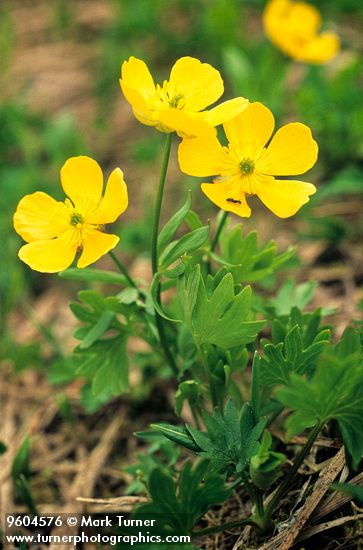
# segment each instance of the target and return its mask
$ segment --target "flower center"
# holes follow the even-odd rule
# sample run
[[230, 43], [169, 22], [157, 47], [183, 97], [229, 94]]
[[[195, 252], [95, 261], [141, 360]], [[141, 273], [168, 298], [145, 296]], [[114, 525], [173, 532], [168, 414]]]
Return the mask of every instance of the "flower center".
[[173, 108], [178, 108], [179, 105], [181, 107], [180, 103], [183, 99], [183, 95], [176, 95], [176, 96], [169, 100], [169, 106]]
[[82, 224], [83, 223], [83, 219], [82, 215], [76, 212], [75, 212], [71, 214], [70, 221], [71, 225], [76, 226], [78, 226]]
[[254, 171], [255, 165], [253, 161], [248, 159], [245, 159], [241, 161], [239, 165], [242, 173], [244, 175], [248, 175], [252, 173]]

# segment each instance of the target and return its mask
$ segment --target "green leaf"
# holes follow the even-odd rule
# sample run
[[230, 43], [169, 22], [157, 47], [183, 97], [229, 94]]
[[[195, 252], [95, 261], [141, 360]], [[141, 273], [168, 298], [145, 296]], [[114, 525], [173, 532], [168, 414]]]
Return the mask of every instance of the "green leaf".
[[161, 271], [165, 269], [184, 254], [188, 254], [200, 248], [208, 239], [210, 228], [209, 226], [204, 226], [182, 236], [180, 239], [169, 244], [159, 258]]
[[20, 476], [24, 476], [27, 480], [30, 476], [30, 437], [27, 435], [22, 441], [18, 450], [13, 460], [11, 471], [11, 476], [15, 483]]
[[197, 404], [199, 399], [201, 395], [201, 390], [199, 384], [194, 380], [187, 380], [180, 383], [177, 391], [175, 397], [175, 411], [178, 416], [181, 415], [184, 402], [186, 400], [189, 402], [191, 407], [193, 407]]
[[160, 232], [158, 238], [158, 248], [159, 254], [171, 240], [185, 219], [190, 209], [191, 205], [191, 191], [189, 190], [185, 204], [175, 213], [165, 225]]
[[[325, 423], [333, 418], [338, 422], [345, 446], [353, 459], [353, 466], [357, 467], [363, 454], [363, 362], [361, 353], [357, 351], [355, 345], [349, 350], [348, 341], [352, 342], [350, 329], [343, 337], [343, 341], [335, 347], [331, 346], [322, 356], [317, 368], [311, 380], [296, 374], [291, 374], [289, 385], [276, 391], [276, 397], [283, 405], [290, 408], [293, 412], [288, 418], [286, 424], [289, 436], [293, 436], [318, 423]], [[344, 348], [347, 353], [343, 358], [338, 351]], [[348, 343], [343, 343], [346, 338]]]
[[359, 501], [361, 503], [363, 503], [363, 487], [350, 483], [337, 483], [330, 485], [330, 488], [334, 490], [343, 492], [351, 496], [355, 499]]
[[316, 281], [309, 281], [296, 285], [292, 279], [287, 279], [281, 288], [276, 298], [270, 299], [270, 304], [275, 310], [277, 316], [288, 315], [290, 314], [292, 308], [295, 307], [302, 309], [310, 303], [313, 297], [317, 285]]
[[15, 480], [15, 492], [17, 497], [26, 505], [32, 515], [38, 515], [37, 508], [30, 487], [28, 479], [22, 474]]
[[234, 279], [239, 282], [249, 283], [258, 281], [266, 278], [274, 273], [294, 255], [294, 249], [291, 248], [282, 254], [277, 254], [277, 247], [275, 242], [271, 241], [261, 247], [258, 245], [257, 232], [253, 231], [245, 236], [243, 234], [243, 227], [239, 224], [232, 229], [229, 233], [223, 232], [220, 240], [221, 252], [220, 256], [213, 255], [215, 260], [229, 267]]
[[272, 437], [270, 433], [266, 431], [263, 435], [257, 454], [251, 458], [250, 469], [250, 475], [254, 484], [261, 489], [268, 489], [281, 475], [280, 468], [286, 461], [286, 456], [280, 453], [275, 452], [271, 450], [272, 444]]
[[152, 517], [163, 517], [163, 527], [167, 530], [181, 534], [187, 534], [191, 532], [194, 526], [210, 508], [227, 500], [231, 494], [231, 490], [224, 487], [224, 478], [209, 469], [209, 461], [201, 461], [193, 468], [189, 461], [184, 464], [176, 482], [169, 473], [162, 468], [157, 468], [153, 470], [150, 476], [148, 485], [151, 502], [137, 508], [135, 517], [141, 516]]
[[82, 406], [87, 413], [91, 414], [97, 411], [109, 401], [112, 394], [109, 388], [106, 388], [104, 392], [95, 395], [92, 390], [92, 383], [88, 382], [82, 387], [81, 392], [81, 397], [80, 402]]
[[314, 372], [320, 356], [324, 348], [330, 341], [331, 337], [330, 330], [324, 326], [320, 326], [322, 315], [321, 308], [309, 313], [302, 313], [297, 307], [293, 307], [289, 316], [276, 318], [272, 321], [272, 344], [266, 340], [260, 341], [264, 351], [264, 355], [261, 359], [260, 374], [260, 384], [268, 387], [288, 383], [290, 374], [294, 372], [301, 374], [305, 373], [310, 377]]
[[155, 429], [161, 433], [167, 438], [172, 441], [192, 451], [200, 451], [200, 447], [196, 444], [189, 432], [184, 428], [178, 427], [164, 423], [158, 424], [151, 424], [151, 428]]
[[243, 472], [251, 459], [258, 451], [258, 442], [267, 421], [264, 419], [256, 423], [254, 419], [254, 414], [252, 409], [249, 404], [245, 403], [239, 412], [231, 399], [226, 404], [224, 414], [217, 410], [214, 411], [212, 415], [205, 414], [203, 418], [207, 428], [207, 432], [198, 431], [190, 427], [188, 429], [198, 447], [202, 450], [197, 453], [211, 461], [211, 467], [217, 471], [227, 473], [236, 473]]
[[100, 394], [109, 389], [114, 396], [128, 391], [129, 387], [129, 366], [126, 346], [127, 342], [127, 336], [121, 333], [118, 337], [99, 342], [99, 346], [102, 355], [98, 353], [94, 357], [98, 363], [98, 368], [93, 381], [92, 388], [94, 394]]
[[115, 313], [108, 311], [104, 311], [94, 325], [90, 329], [86, 335], [83, 339], [80, 345], [80, 349], [86, 349], [93, 345], [95, 341], [99, 339], [110, 327], [111, 324], [115, 317]]
[[1, 440], [0, 442], [0, 455], [5, 453], [7, 451], [7, 447]]
[[122, 274], [115, 272], [111, 271], [88, 268], [81, 269], [75, 268], [70, 268], [65, 271], [59, 273], [59, 277], [66, 279], [79, 281], [84, 282], [94, 282], [125, 285], [127, 284], [126, 278]]
[[127, 392], [129, 387], [128, 383], [129, 367], [126, 347], [127, 343], [128, 333], [124, 333], [120, 332], [118, 336], [97, 341], [92, 346], [85, 350], [76, 349], [80, 355], [80, 365], [77, 371], [78, 376], [84, 377], [92, 381], [92, 392], [96, 395], [101, 395], [105, 393], [109, 395], [118, 395], [122, 393]]
[[252, 292], [250, 287], [245, 287], [236, 296], [233, 276], [229, 272], [218, 282], [217, 277], [208, 279], [210, 288], [209, 294], [201, 276], [199, 266], [195, 266], [190, 273], [181, 279], [178, 289], [178, 297], [182, 316], [198, 345], [209, 344], [214, 344], [226, 349], [245, 344], [254, 340], [258, 331], [264, 326], [264, 321], [251, 321]]
[[150, 294], [154, 308], [159, 315], [165, 319], [172, 322], [181, 322], [181, 320], [173, 318], [167, 315], [163, 309], [160, 303], [159, 297], [161, 280], [161, 274], [156, 272], [153, 278], [151, 285]]
[[[268, 344], [264, 345], [264, 356], [261, 360], [260, 379], [262, 384], [271, 387], [280, 384], [288, 384], [290, 379], [290, 374], [294, 372], [300, 374], [307, 374], [308, 378], [313, 374], [318, 360], [324, 348], [329, 341], [328, 339], [320, 339], [320, 335], [309, 345], [305, 347], [303, 340], [302, 329], [300, 326], [296, 325], [289, 330], [283, 342], [276, 345]], [[330, 333], [325, 336], [330, 336]]]

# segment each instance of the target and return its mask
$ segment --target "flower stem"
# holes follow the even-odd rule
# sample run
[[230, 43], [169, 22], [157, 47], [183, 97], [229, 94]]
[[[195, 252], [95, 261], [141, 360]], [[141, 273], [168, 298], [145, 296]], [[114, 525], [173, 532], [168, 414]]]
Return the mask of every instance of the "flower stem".
[[311, 432], [307, 442], [295, 459], [293, 465], [288, 472], [286, 476], [278, 488], [276, 492], [267, 506], [265, 510], [264, 517], [269, 518], [273, 512], [275, 507], [286, 492], [287, 492], [291, 485], [291, 483], [299, 469], [305, 458], [309, 452], [314, 442], [322, 428], [325, 423], [318, 423]]
[[[166, 137], [164, 153], [159, 182], [157, 192], [154, 212], [154, 216], [152, 232], [151, 255], [152, 271], [154, 276], [158, 269], [158, 236], [159, 230], [161, 209], [164, 189], [170, 155], [172, 140], [172, 133], [168, 133]], [[166, 337], [163, 320], [155, 310], [155, 321], [161, 346], [164, 354], [172, 370], [177, 377], [179, 371], [174, 358], [169, 348]], [[160, 292], [160, 283], [157, 292], [157, 297], [159, 304], [161, 299]]]
[[135, 282], [129, 274], [126, 268], [115, 254], [111, 251], [108, 252], [108, 253], [121, 273], [122, 274], [123, 274], [129, 284], [129, 285], [138, 290], [139, 290], [138, 287]]
[[211, 245], [211, 251], [213, 252], [215, 249], [218, 243], [220, 235], [224, 227], [227, 220], [228, 215], [229, 211], [224, 211], [217, 227], [215, 235]]
[[158, 254], [157, 245], [159, 229], [161, 209], [164, 189], [165, 184], [166, 180], [167, 171], [170, 155], [172, 140], [172, 133], [168, 133], [166, 137], [165, 145], [163, 162], [162, 164], [159, 182], [156, 199], [152, 232], [151, 257], [152, 264], [152, 268], [153, 276], [158, 270]]

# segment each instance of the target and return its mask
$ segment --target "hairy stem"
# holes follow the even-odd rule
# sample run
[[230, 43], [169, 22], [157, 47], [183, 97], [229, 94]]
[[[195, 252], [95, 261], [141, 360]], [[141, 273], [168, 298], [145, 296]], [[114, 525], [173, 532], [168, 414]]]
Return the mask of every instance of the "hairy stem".
[[[170, 155], [172, 140], [172, 133], [167, 133], [163, 160], [160, 175], [155, 204], [153, 225], [152, 232], [151, 255], [152, 271], [154, 276], [158, 269], [158, 238], [162, 201], [168, 166]], [[165, 332], [163, 319], [155, 310], [155, 320], [160, 342], [164, 355], [168, 362], [173, 372], [177, 376], [179, 372], [174, 357], [169, 348]], [[160, 283], [157, 292], [157, 299], [160, 304], [161, 298]]]

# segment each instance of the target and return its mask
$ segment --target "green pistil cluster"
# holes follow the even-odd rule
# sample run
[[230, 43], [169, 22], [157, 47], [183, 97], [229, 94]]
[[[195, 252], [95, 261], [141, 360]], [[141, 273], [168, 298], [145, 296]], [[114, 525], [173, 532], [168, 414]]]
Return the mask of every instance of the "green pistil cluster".
[[71, 216], [71, 217], [70, 221], [72, 225], [76, 226], [80, 223], [82, 223], [83, 219], [81, 215], [82, 214], [77, 213], [73, 213]]
[[177, 95], [169, 101], [169, 103], [170, 107], [174, 108], [178, 108], [179, 103], [183, 98], [183, 96], [181, 95]]
[[254, 171], [255, 165], [253, 161], [249, 160], [244, 160], [240, 162], [240, 168], [243, 174], [246, 175], [250, 174]]

